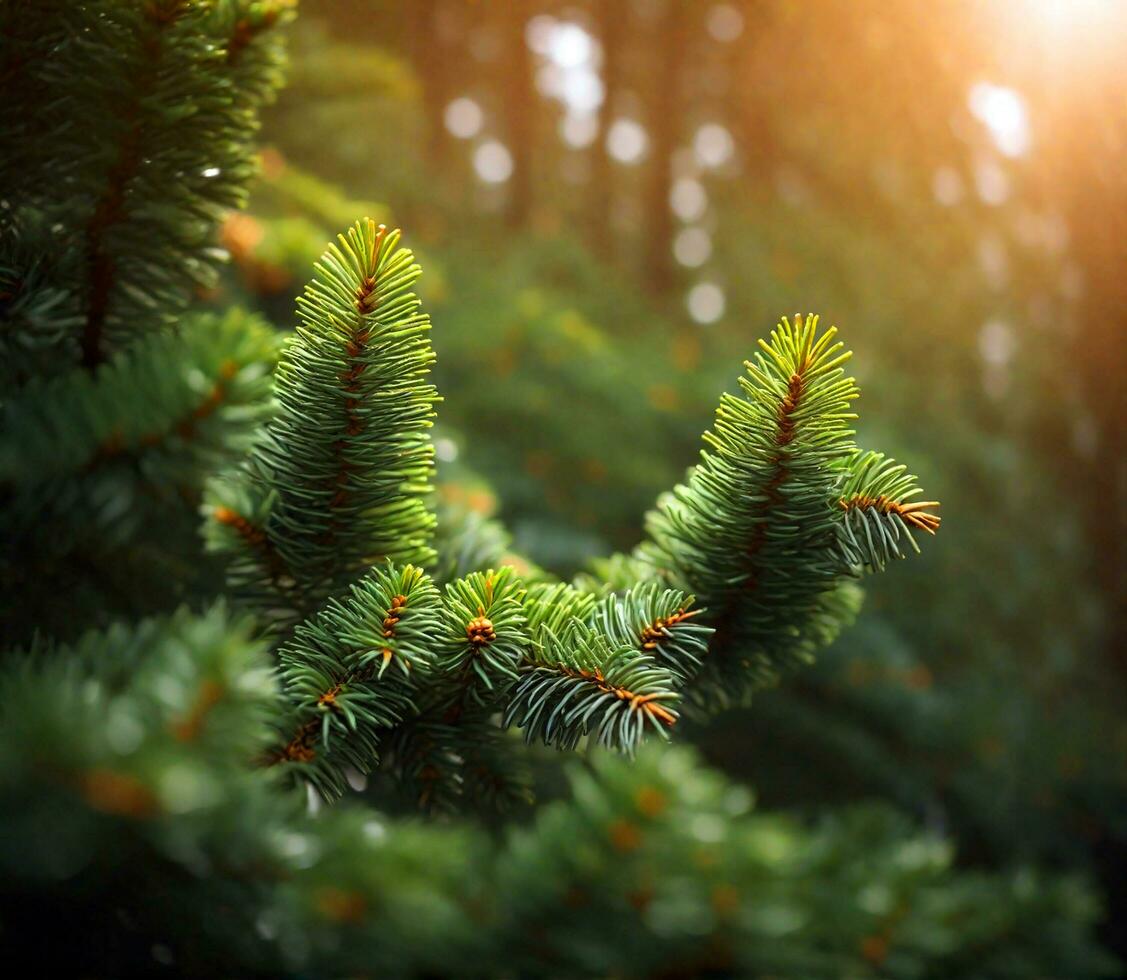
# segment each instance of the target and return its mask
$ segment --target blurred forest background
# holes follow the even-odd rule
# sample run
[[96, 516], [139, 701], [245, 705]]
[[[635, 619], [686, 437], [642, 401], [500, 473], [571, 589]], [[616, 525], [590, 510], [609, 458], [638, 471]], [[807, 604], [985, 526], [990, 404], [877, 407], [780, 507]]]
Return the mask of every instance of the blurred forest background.
[[1127, 954], [1127, 508], [1123, 388], [1127, 342], [1127, 4], [1110, 0], [743, 0], [493, 0], [305, 0], [292, 37], [289, 83], [263, 129], [262, 175], [248, 212], [231, 217], [222, 236], [235, 261], [216, 303], [247, 302], [288, 328], [293, 298], [329, 236], [362, 213], [401, 227], [424, 263], [423, 297], [434, 319], [442, 409], [439, 480], [447, 506], [504, 516], [519, 554], [563, 574], [638, 540], [644, 509], [691, 464], [719, 391], [780, 314], [813, 311], [843, 328], [865, 396], [863, 440], [915, 461], [927, 493], [943, 501], [944, 531], [921, 559], [872, 584], [859, 622], [809, 670], [693, 735], [710, 761], [754, 786], [763, 808], [812, 813], [837, 802], [884, 798], [922, 825], [951, 836], [964, 866], [1009, 868], [1028, 862], [1081, 871], [1098, 880], [1106, 907], [1103, 940]]

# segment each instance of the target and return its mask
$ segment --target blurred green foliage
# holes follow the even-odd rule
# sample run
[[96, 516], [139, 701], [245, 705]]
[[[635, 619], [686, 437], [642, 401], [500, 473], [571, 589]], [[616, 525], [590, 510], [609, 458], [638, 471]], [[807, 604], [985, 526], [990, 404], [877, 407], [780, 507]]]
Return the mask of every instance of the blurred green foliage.
[[[120, 975], [165, 967], [181, 974], [495, 976], [499, 970], [550, 976], [737, 974], [754, 976], [1003, 978], [1047, 975], [1083, 978], [1109, 975], [1114, 963], [1087, 935], [1099, 907], [1081, 882], [1022, 867], [1000, 875], [956, 870], [952, 845], [880, 804], [850, 806], [809, 823], [791, 815], [752, 812], [752, 793], [706, 767], [690, 748], [660, 746], [630, 762], [602, 752], [568, 763], [565, 796], [495, 837], [468, 823], [447, 826], [394, 821], [348, 801], [314, 815], [277, 791], [277, 771], [244, 765], [271, 743], [269, 715], [276, 690], [267, 652], [247, 621], [216, 605], [198, 617], [182, 610], [166, 619], [89, 635], [71, 649], [40, 650], [4, 682], [5, 715], [0, 726], [0, 803], [10, 816], [0, 849], [5, 911], [5, 929], [17, 934], [47, 915], [69, 941], [36, 953], [41, 970], [66, 969], [76, 951], [113, 947], [97, 957]], [[27, 848], [50, 858], [29, 867]]]

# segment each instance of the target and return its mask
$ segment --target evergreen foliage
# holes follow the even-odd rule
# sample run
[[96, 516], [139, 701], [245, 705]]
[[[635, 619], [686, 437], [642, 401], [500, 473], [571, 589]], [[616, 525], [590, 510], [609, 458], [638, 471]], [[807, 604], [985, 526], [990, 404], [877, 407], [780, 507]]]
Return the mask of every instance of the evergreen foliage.
[[[234, 309], [225, 315], [195, 314], [185, 317], [180, 333], [155, 333], [91, 372], [76, 367], [70, 373], [32, 380], [5, 399], [0, 411], [0, 510], [7, 525], [0, 561], [4, 634], [14, 640], [44, 627], [66, 633], [75, 626], [74, 613], [98, 623], [107, 610], [137, 610], [133, 584], [149, 574], [161, 578], [184, 573], [163, 567], [161, 557], [135, 547], [158, 529], [192, 539], [194, 510], [208, 473], [237, 460], [270, 412], [271, 388], [270, 366], [276, 351], [275, 333], [254, 317]], [[46, 594], [39, 584], [42, 575], [56, 582], [58, 590]], [[181, 518], [178, 524], [169, 525], [170, 514]], [[89, 574], [93, 568], [106, 570], [101, 576]]]
[[7, 832], [0, 837], [0, 898], [7, 926], [24, 941], [48, 919], [69, 941], [39, 946], [37, 961], [44, 972], [70, 971], [77, 951], [85, 969], [114, 975], [152, 971], [155, 958], [183, 975], [330, 975], [373, 970], [391, 976], [494, 976], [498, 964], [538, 974], [548, 960], [563, 975], [648, 974], [674, 967], [692, 976], [711, 969], [747, 975], [1007, 978], [1041, 972], [1084, 979], [1113, 975], [1114, 966], [1085, 934], [1098, 909], [1076, 881], [1023, 870], [992, 875], [955, 869], [950, 846], [879, 805], [849, 808], [813, 826], [792, 817], [751, 812], [751, 794], [707, 766], [688, 748], [663, 746], [628, 763], [608, 753], [568, 767], [568, 796], [542, 808], [534, 821], [493, 838], [475, 826], [394, 822], [353, 801], [313, 814], [276, 784], [277, 769], [248, 766], [274, 744], [273, 717], [279, 691], [270, 656], [252, 621], [221, 605], [86, 635], [75, 646], [20, 653], [4, 670], [0, 746], [0, 796]]
[[[302, 323], [281, 357], [276, 377], [278, 409], [241, 469], [216, 481], [207, 508], [209, 541], [229, 555], [231, 587], [292, 641], [281, 648], [286, 677], [307, 712], [282, 757], [331, 797], [344, 791], [348, 768], [365, 774], [377, 764], [379, 740], [391, 736], [399, 766], [416, 773], [446, 771], [445, 785], [461, 783], [457, 728], [464, 722], [478, 744], [493, 743], [494, 715], [551, 745], [572, 748], [585, 736], [632, 753], [647, 731], [664, 733], [677, 722], [678, 688], [694, 684], [699, 669], [718, 677], [709, 650], [713, 627], [699, 624], [686, 592], [647, 581], [617, 593], [593, 581], [580, 590], [547, 581], [527, 588], [510, 568], [465, 574], [444, 586], [441, 638], [429, 627], [419, 634], [434, 645], [407, 658], [415, 667], [410, 683], [389, 685], [377, 665], [379, 643], [339, 648], [345, 615], [332, 598], [374, 562], [411, 560], [434, 565], [430, 539], [436, 522], [427, 502], [432, 453], [428, 434], [437, 395], [424, 379], [432, 354], [412, 287], [420, 271], [396, 235], [364, 219], [327, 251], [298, 305]], [[727, 631], [750, 629], [781, 664], [789, 644], [817, 645], [842, 619], [833, 587], [861, 565], [838, 544], [854, 511], [841, 506], [842, 495], [873, 491], [896, 503], [915, 486], [874, 484], [866, 456], [860, 478], [847, 482], [858, 455], [844, 427], [855, 388], [838, 367], [846, 357], [813, 317], [781, 324], [745, 383], [745, 399], [725, 395], [705, 462], [652, 520], [654, 545], [640, 553], [651, 565], [644, 572], [700, 589], [725, 611], [712, 619]], [[706, 710], [727, 705], [733, 684], [750, 691], [766, 674], [745, 656], [722, 683], [693, 690], [693, 702]], [[392, 623], [400, 595], [381, 589], [352, 595], [349, 615], [372, 624]], [[734, 572], [731, 561], [762, 563], [770, 572], [762, 599], [752, 571]], [[327, 598], [330, 604], [310, 625], [302, 621]], [[790, 563], [769, 563], [757, 553], [764, 548]], [[393, 731], [417, 713], [408, 733]], [[344, 749], [330, 749], [333, 730]]]
[[[267, 369], [273, 358], [272, 339], [262, 325], [236, 312], [212, 322], [181, 316], [195, 295], [215, 283], [215, 228], [228, 209], [244, 201], [259, 113], [280, 80], [278, 28], [289, 19], [289, 3], [254, 0], [177, 0], [8, 3], [0, 4], [0, 75], [12, 112], [4, 114], [0, 176], [0, 382], [6, 391], [0, 446], [4, 546], [0, 566], [4, 586], [5, 636], [15, 641], [40, 628], [65, 635], [90, 624], [166, 606], [210, 577], [206, 562], [186, 568], [173, 554], [190, 552], [200, 488], [208, 472], [237, 458], [268, 404]], [[146, 549], [143, 541], [159, 520], [169, 549]], [[57, 583], [50, 596], [35, 584], [41, 576]], [[143, 596], [132, 586], [137, 580], [153, 583]], [[44, 542], [43, 526], [59, 528]]]
[[634, 646], [624, 645], [573, 618], [559, 635], [542, 626], [520, 683], [506, 711], [505, 723], [521, 726], [528, 738], [540, 738], [547, 744], [572, 750], [583, 736], [590, 735], [599, 744], [632, 753], [650, 729], [664, 736], [667, 728], [676, 723], [677, 715], [673, 703], [678, 699], [671, 674]]
[[[569, 574], [590, 555], [633, 545], [641, 512], [691, 458], [714, 394], [750, 341], [741, 324], [765, 323], [806, 296], [848, 327], [868, 405], [858, 440], [908, 460], [959, 522], [917, 561], [866, 585], [865, 612], [812, 667], [704, 728], [677, 726], [729, 771], [761, 788], [767, 807], [817, 807], [880, 796], [958, 841], [963, 859], [1002, 867], [1031, 859], [1090, 870], [1111, 902], [1100, 936], [1123, 950], [1123, 793], [1124, 709], [1115, 616], [1117, 536], [1109, 531], [1116, 440], [1107, 422], [1122, 308], [1121, 239], [1105, 205], [1124, 189], [1102, 165], [1107, 154], [1068, 152], [1077, 142], [1106, 148], [1124, 129], [1111, 110], [1124, 32], [1100, 32], [1078, 17], [1040, 53], [1031, 16], [1029, 46], [1015, 50], [999, 25], [1015, 11], [969, 5], [730, 3], [745, 16], [737, 40], [713, 37], [713, 6], [684, 4], [688, 50], [680, 80], [683, 110], [671, 117], [686, 150], [705, 117], [730, 132], [735, 153], [718, 169], [678, 151], [673, 176], [706, 195], [706, 214], [668, 232], [713, 245], [704, 265], [682, 264], [672, 289], [657, 292], [637, 281], [637, 261], [665, 202], [649, 190], [666, 157], [654, 143], [639, 163], [612, 159], [601, 136], [580, 150], [551, 122], [565, 113], [551, 93], [529, 93], [538, 123], [529, 133], [534, 200], [527, 226], [503, 226], [493, 212], [514, 184], [484, 185], [474, 172], [476, 140], [457, 140], [443, 126], [448, 100], [465, 93], [484, 110], [485, 132], [508, 145], [509, 52], [479, 48], [475, 38], [521, 16], [516, 7], [474, 11], [451, 4], [387, 5], [366, 23], [331, 4], [307, 0], [295, 59], [309, 67], [288, 88], [265, 133], [293, 171], [309, 170], [358, 199], [377, 194], [425, 252], [424, 302], [442, 331], [435, 379], [443, 394], [440, 478], [444, 498], [480, 501], [476, 476], [464, 482], [466, 456], [495, 490], [520, 551]], [[667, 29], [635, 3], [604, 3], [595, 17], [534, 2], [563, 31], [597, 35], [607, 99], [598, 115], [603, 136], [623, 98], [651, 137], [655, 45]], [[413, 58], [416, 77], [437, 99], [365, 97], [381, 79], [329, 96], [337, 77], [321, 39], [335, 37], [354, 55], [348, 67]], [[985, 79], [1013, 89], [1035, 132], [1027, 154], [1006, 156], [968, 98], [972, 83]], [[297, 241], [274, 232], [275, 203], [256, 193], [251, 212], [261, 223], [256, 255], [285, 258], [298, 282], [335, 223]], [[467, 29], [416, 49], [416, 20], [400, 34], [403, 14], [446, 8]], [[688, 289], [703, 280], [724, 290], [725, 316], [706, 328], [688, 321]], [[984, 204], [977, 179], [984, 168], [1007, 178], [1008, 199]], [[826, 86], [806, 69], [829, 58], [849, 84]], [[360, 105], [371, 125], [334, 139]], [[286, 317], [268, 297], [232, 293]], [[1100, 22], [1122, 21], [1122, 12], [1104, 5]], [[1050, 57], [1082, 46], [1093, 58]], [[820, 625], [835, 633], [843, 620], [825, 616]], [[436, 157], [428, 137], [446, 135]], [[472, 568], [504, 565], [491, 555]], [[632, 571], [620, 588], [647, 577]], [[595, 590], [606, 578], [581, 576]]]
[[517, 672], [530, 642], [522, 607], [525, 589], [509, 567], [498, 571], [476, 572], [450, 583], [444, 592], [448, 624], [448, 645], [441, 655], [441, 668], [456, 688], [463, 689], [472, 701], [485, 705], [495, 702], [518, 677]]
[[[510, 568], [471, 573], [446, 584], [440, 637], [433, 626], [418, 627], [421, 647], [406, 658], [415, 674], [390, 684], [385, 673], [395, 651], [378, 636], [394, 636], [400, 610], [415, 606], [405, 578], [398, 593], [370, 573], [363, 592], [353, 591], [347, 613], [333, 599], [373, 562], [392, 561], [388, 575], [423, 573], [394, 571], [404, 556], [433, 564], [429, 542], [436, 521], [427, 504], [432, 453], [428, 432], [437, 395], [424, 379], [433, 354], [425, 338], [429, 323], [411, 290], [420, 270], [397, 236], [366, 218], [327, 250], [298, 306], [302, 324], [281, 357], [275, 381], [279, 408], [239, 471], [218, 481], [208, 507], [210, 540], [231, 554], [231, 585], [286, 637], [281, 656], [288, 685], [304, 712], [280, 757], [331, 797], [344, 792], [348, 768], [366, 774], [377, 764], [379, 741], [415, 712], [421, 720], [398, 740], [397, 759], [411, 771], [447, 772], [446, 783], [462, 780], [456, 728], [464, 721], [478, 744], [492, 739], [493, 713], [549, 745], [573, 749], [583, 737], [632, 753], [648, 731], [663, 734], [676, 723], [680, 686], [694, 686], [693, 702], [705, 711], [728, 705], [733, 689], [752, 691], [780, 665], [826, 640], [845, 612], [834, 589], [861, 565], [838, 544], [856, 507], [842, 507], [843, 494], [876, 493], [902, 507], [914, 484], [873, 480], [868, 456], [859, 463], [862, 475], [849, 482], [858, 457], [845, 427], [855, 388], [839, 367], [846, 358], [832, 330], [818, 334], [816, 317], [782, 322], [743, 382], [745, 398], [724, 397], [703, 463], [650, 521], [653, 544], [641, 552], [659, 576], [708, 595], [723, 611], [713, 617], [727, 646], [719, 645], [684, 591], [643, 582], [619, 595], [595, 584], [593, 593], [546, 582], [528, 590]], [[760, 653], [715, 667], [733, 645]], [[304, 619], [328, 598], [329, 605], [311, 621]], [[694, 683], [703, 663], [706, 684]]]
[[304, 775], [327, 796], [339, 796], [345, 789], [345, 766], [366, 774], [377, 762], [380, 731], [401, 722], [411, 707], [412, 674], [427, 669], [440, 627], [438, 593], [424, 572], [408, 565], [399, 572], [389, 565], [374, 571], [351, 587], [347, 602], [330, 599], [322, 611], [296, 628], [293, 639], [279, 650], [280, 667], [292, 710], [285, 715], [284, 743], [268, 761], [302, 763]]
[[241, 570], [238, 585], [261, 595], [287, 591], [297, 598], [299, 610], [310, 610], [345, 587], [370, 565], [383, 560], [424, 565], [434, 558], [429, 543], [435, 522], [425, 503], [434, 453], [425, 432], [430, 426], [436, 394], [423, 380], [434, 355], [425, 339], [429, 324], [410, 288], [420, 272], [409, 251], [397, 247], [399, 236], [366, 219], [327, 251], [298, 305], [302, 324], [282, 353], [277, 372], [279, 409], [242, 471], [216, 491], [211, 521], [234, 528], [234, 534], [210, 534], [217, 547], [231, 549]]
[[923, 492], [915, 483], [915, 477], [906, 473], [906, 467], [878, 453], [869, 452], [852, 463], [848, 477], [840, 490], [839, 504], [847, 515], [839, 533], [840, 545], [851, 563], [872, 571], [882, 571], [891, 559], [904, 557], [903, 543], [918, 551], [912, 528], [934, 535], [940, 521], [929, 510], [938, 506], [937, 502], [912, 500]]
[[620, 594], [612, 593], [600, 601], [592, 617], [597, 629], [617, 644], [636, 647], [647, 653], [684, 683], [694, 675], [704, 661], [713, 629], [693, 622], [702, 610], [693, 608], [694, 598], [674, 590], [662, 589], [655, 583], [644, 583], [633, 586]]
[[[742, 396], [724, 395], [700, 465], [658, 505], [639, 550], [602, 561], [569, 585], [517, 561], [499, 524], [435, 512], [430, 324], [413, 289], [421, 270], [395, 232], [365, 218], [328, 247], [298, 303], [299, 327], [277, 353], [273, 337], [253, 316], [187, 313], [193, 294], [213, 282], [213, 230], [225, 210], [243, 201], [258, 110], [277, 85], [276, 27], [288, 19], [288, 4], [245, 0], [94, 0], [83, 4], [3, 5], [3, 74], [28, 107], [3, 124], [20, 145], [19, 163], [54, 179], [30, 184], [23, 169], [3, 174], [3, 339], [7, 367], [0, 458], [13, 638], [48, 637], [10, 650], [0, 673], [0, 800], [13, 819], [0, 847], [0, 894], [12, 932], [62, 920], [83, 950], [106, 948], [106, 973], [140, 972], [152, 956], [187, 973], [477, 975], [538, 970], [529, 936], [557, 945], [564, 972], [650, 974], [662, 969], [806, 975], [1005, 976], [1028, 966], [1100, 977], [1112, 966], [1086, 934], [1097, 910], [1080, 884], [955, 872], [949, 848], [880, 810], [859, 809], [815, 830], [794, 819], [749, 816], [750, 796], [678, 749], [650, 755], [643, 741], [669, 738], [684, 704], [714, 712], [805, 662], [853, 616], [860, 573], [881, 570], [939, 522], [902, 466], [853, 446], [846, 352], [814, 317], [782, 321], [741, 380]], [[603, 747], [639, 757], [635, 767], [593, 750], [589, 767], [570, 765], [571, 795], [493, 840], [477, 828], [383, 824], [388, 787], [414, 809], [500, 811], [532, 801], [531, 755], [507, 729], [551, 748]], [[97, 567], [78, 568], [90, 595], [39, 598], [49, 574], [76, 559], [129, 563], [134, 587], [170, 547], [165, 514], [202, 516], [204, 537], [225, 578], [187, 552], [155, 603], [173, 611], [129, 625], [132, 595], [100, 605]], [[309, 786], [325, 801], [366, 793], [318, 813]], [[862, 900], [840, 916], [840, 894], [862, 891]], [[597, 928], [611, 915], [630, 923], [621, 933]], [[45, 952], [50, 967], [68, 962], [63, 947]]]
[[[724, 394], [699, 464], [648, 518], [649, 539], [638, 552], [664, 579], [699, 596], [717, 630], [705, 674], [725, 703], [738, 702], [757, 687], [773, 681], [779, 670], [807, 661], [821, 641], [825, 618], [833, 616], [834, 589], [858, 567], [883, 567], [883, 557], [901, 553], [889, 546], [902, 535], [911, 540], [906, 514], [916, 526], [932, 532], [940, 521], [927, 508], [937, 505], [908, 503], [919, 492], [911, 479], [874, 464], [884, 457], [861, 456], [852, 441], [850, 403], [859, 395], [855, 383], [841, 367], [849, 357], [833, 328], [819, 332], [817, 316], [781, 321], [740, 380], [743, 397]], [[878, 522], [883, 551], [860, 556], [853, 523], [871, 513]]]
[[[17, 153], [1, 173], [6, 212], [14, 223], [35, 220], [38, 246], [73, 259], [78, 274], [73, 299], [81, 312], [81, 327], [56, 349], [56, 363], [78, 356], [89, 370], [128, 342], [161, 325], [172, 324], [193, 291], [214, 283], [214, 229], [224, 212], [244, 200], [258, 111], [278, 83], [279, 48], [273, 38], [289, 4], [236, 0], [158, 0], [128, 5], [112, 0], [71, 4], [49, 0], [41, 4], [5, 3], [5, 18], [16, 25], [7, 50], [6, 95], [23, 110], [14, 125], [31, 127], [12, 144], [32, 148], [30, 160]], [[35, 39], [24, 48], [24, 31]]]

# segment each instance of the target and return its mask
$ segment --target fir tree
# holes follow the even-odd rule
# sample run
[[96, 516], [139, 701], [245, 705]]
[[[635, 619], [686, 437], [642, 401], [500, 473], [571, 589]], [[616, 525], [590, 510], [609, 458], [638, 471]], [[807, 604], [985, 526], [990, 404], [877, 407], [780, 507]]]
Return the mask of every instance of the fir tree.
[[[327, 248], [298, 304], [299, 326], [276, 353], [272, 334], [251, 316], [190, 313], [192, 292], [210, 283], [214, 223], [243, 196], [257, 108], [277, 84], [275, 28], [288, 17], [285, 3], [93, 0], [80, 4], [4, 4], [4, 74], [26, 101], [5, 122], [25, 155], [3, 174], [6, 384], [0, 453], [10, 649], [0, 676], [0, 798], [10, 819], [0, 856], [12, 942], [63, 923], [69, 942], [43, 953], [52, 967], [109, 950], [95, 971], [137, 973], [154, 959], [187, 974], [370, 971], [401, 975], [545, 968], [518, 939], [551, 926], [581, 938], [595, 933], [583, 918], [625, 905], [661, 916], [683, 902], [685, 931], [631, 929], [626, 961], [614, 938], [578, 942], [566, 961], [572, 971], [741, 970], [833, 976], [860, 966], [884, 968], [893, 929], [909, 935], [890, 970], [907, 977], [939, 962], [946, 975], [1005, 972], [1014, 932], [1028, 938], [1037, 968], [1097, 975], [1108, 966], [1082, 930], [1095, 913], [1083, 890], [1054, 881], [1034, 903], [1022, 882], [957, 875], [942, 844], [864, 810], [817, 835], [798, 825], [745, 816], [748, 798], [677, 751], [658, 761], [641, 743], [669, 737], [686, 708], [705, 714], [780, 678], [847, 622], [856, 578], [903, 555], [939, 521], [903, 469], [852, 444], [848, 355], [815, 317], [783, 319], [719, 410], [700, 463], [655, 509], [646, 543], [570, 583], [501, 563], [501, 539], [490, 525], [441, 526], [434, 508], [429, 322], [411, 288], [421, 272], [397, 234], [364, 218]], [[547, 810], [464, 873], [466, 846], [487, 846], [473, 828], [386, 825], [357, 800], [316, 816], [305, 808], [305, 785], [331, 802], [375, 773], [425, 809], [511, 805], [530, 798], [524, 748], [505, 731], [515, 726], [531, 741], [566, 749], [595, 743], [641, 759], [636, 769], [596, 754], [599, 776], [575, 774], [574, 800]], [[1006, 914], [937, 950], [912, 939], [910, 914], [934, 925], [948, 909], [971, 919], [1004, 901]], [[833, 901], [809, 894], [809, 882], [853, 888], [859, 875], [878, 895], [854, 922], [836, 923]], [[178, 549], [168, 525], [198, 509], [212, 562]], [[735, 917], [742, 892], [758, 887], [777, 904], [774, 918]], [[876, 870], [839, 862], [860, 839], [875, 850]], [[671, 879], [653, 881], [653, 854], [689, 862]], [[1065, 925], [1043, 936], [1035, 924], [1059, 914]], [[815, 869], [793, 857], [817, 840]], [[778, 941], [780, 921], [796, 922], [794, 940]], [[912, 897], [911, 914], [879, 890]], [[708, 950], [694, 939], [702, 927], [714, 930]]]
[[187, 311], [194, 294], [213, 286], [220, 252], [213, 243], [216, 226], [228, 209], [244, 201], [260, 107], [271, 97], [280, 77], [279, 27], [289, 16], [286, 2], [167, 0], [22, 3], [10, 0], [0, 7], [0, 70], [6, 96], [18, 110], [5, 114], [0, 142], [14, 149], [0, 160], [0, 378], [6, 391], [0, 469], [6, 530], [1, 569], [5, 635], [14, 641], [36, 630], [60, 633], [165, 605], [214, 571], [201, 564], [184, 570], [173, 548], [153, 548], [157, 529], [166, 542], [190, 553], [196, 535], [193, 514], [206, 474], [243, 450], [268, 403], [273, 336], [266, 326], [237, 312], [210, 323]]

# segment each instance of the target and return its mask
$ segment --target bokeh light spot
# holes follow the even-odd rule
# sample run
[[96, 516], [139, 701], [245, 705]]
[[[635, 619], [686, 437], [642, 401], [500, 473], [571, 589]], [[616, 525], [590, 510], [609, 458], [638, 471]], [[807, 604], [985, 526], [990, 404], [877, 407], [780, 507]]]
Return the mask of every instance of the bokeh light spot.
[[730, 161], [734, 153], [735, 145], [731, 134], [728, 129], [718, 123], [708, 123], [698, 128], [693, 141], [694, 156], [701, 166], [708, 168], [718, 168]]
[[559, 128], [560, 134], [565, 143], [574, 148], [582, 148], [590, 145], [598, 136], [598, 122], [596, 117], [592, 115], [582, 115], [568, 114], [562, 118]]
[[723, 43], [729, 43], [735, 41], [742, 33], [744, 26], [744, 17], [736, 6], [726, 3], [714, 4], [709, 10], [706, 17], [706, 27], [710, 35], [717, 41]]
[[946, 207], [950, 207], [959, 203], [963, 198], [965, 191], [963, 179], [955, 168], [948, 166], [944, 166], [937, 169], [933, 175], [932, 186], [933, 196], [938, 203]]
[[480, 131], [484, 122], [484, 114], [480, 106], [475, 100], [465, 96], [454, 99], [446, 107], [444, 113], [444, 122], [447, 129], [454, 137], [461, 139], [469, 139], [477, 135]]
[[607, 138], [607, 151], [614, 159], [625, 164], [634, 164], [639, 162], [646, 153], [648, 138], [645, 130], [640, 123], [630, 119], [621, 118], [614, 121], [608, 129]]
[[674, 239], [673, 250], [675, 259], [680, 265], [690, 268], [697, 268], [704, 264], [712, 254], [712, 239], [708, 232], [700, 227], [690, 227], [680, 230]]
[[513, 172], [513, 163], [511, 154], [505, 145], [495, 140], [490, 140], [483, 143], [475, 150], [473, 160], [474, 168], [480, 179], [487, 183], [496, 184], [506, 182]]
[[547, 56], [564, 68], [577, 67], [591, 61], [594, 53], [594, 44], [591, 35], [578, 24], [570, 22], [558, 22], [552, 27], [547, 43]]
[[690, 289], [686, 298], [686, 307], [692, 319], [701, 324], [708, 324], [716, 322], [723, 316], [726, 306], [726, 299], [723, 289], [715, 283], [709, 282], [703, 282], [697, 284]]
[[1014, 89], [986, 82], [978, 82], [971, 87], [968, 99], [970, 110], [987, 128], [998, 150], [1007, 156], [1018, 157], [1028, 152], [1031, 140], [1028, 113], [1024, 99]]
[[685, 177], [675, 181], [670, 192], [670, 205], [674, 213], [683, 221], [687, 223], [698, 220], [705, 214], [708, 206], [708, 196], [702, 183], [694, 178]]
[[1010, 179], [1004, 169], [996, 162], [988, 160], [981, 160], [975, 166], [974, 176], [976, 189], [981, 200], [988, 205], [995, 206], [1002, 205], [1010, 196]]
[[1002, 367], [1008, 364], [1016, 351], [1016, 339], [1012, 329], [1005, 321], [998, 319], [991, 319], [984, 324], [979, 333], [978, 342], [979, 351], [984, 361], [989, 365]]

